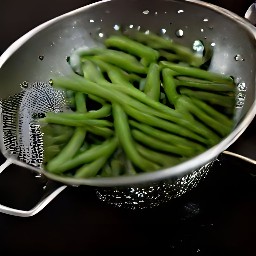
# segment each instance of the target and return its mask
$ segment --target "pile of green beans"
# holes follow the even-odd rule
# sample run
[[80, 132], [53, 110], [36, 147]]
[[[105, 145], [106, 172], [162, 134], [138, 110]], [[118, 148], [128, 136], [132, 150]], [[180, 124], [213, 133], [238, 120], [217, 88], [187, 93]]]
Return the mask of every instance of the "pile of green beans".
[[220, 142], [233, 128], [233, 121], [236, 87], [232, 77], [211, 72], [205, 69], [206, 58], [196, 54], [189, 48], [152, 33], [135, 32], [127, 34], [123, 33], [110, 36], [105, 40], [103, 47], [87, 48], [79, 48], [72, 53], [68, 61], [74, 72], [71, 76], [54, 77], [51, 81], [52, 86], [65, 91], [69, 107], [68, 111], [55, 113], [51, 112], [47, 113], [39, 120], [43, 134], [45, 155], [44, 168], [52, 173], [80, 178], [97, 177], [110, 177], [122, 175], [135, 175], [142, 172], [151, 172], [176, 165], [201, 153]]

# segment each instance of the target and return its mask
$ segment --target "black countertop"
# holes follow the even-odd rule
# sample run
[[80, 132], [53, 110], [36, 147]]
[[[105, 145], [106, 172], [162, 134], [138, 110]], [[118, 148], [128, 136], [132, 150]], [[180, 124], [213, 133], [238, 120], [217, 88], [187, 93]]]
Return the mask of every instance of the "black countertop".
[[[0, 255], [12, 254], [27, 255], [38, 255], [42, 254], [83, 255], [87, 252], [111, 252], [128, 253], [145, 252], [167, 253], [174, 255], [256, 255], [255, 241], [256, 233], [256, 180], [254, 176], [255, 171], [252, 165], [232, 157], [223, 156], [223, 160], [215, 163], [214, 167], [198, 187], [186, 195], [155, 208], [140, 210], [131, 210], [108, 205], [100, 201], [92, 187], [68, 187], [38, 214], [29, 218], [20, 218], [0, 213]], [[36, 1], [26, 0], [20, 1], [0, 0], [0, 53], [4, 52], [8, 46], [26, 32], [45, 21], [54, 17], [92, 2], [88, 0], [54, 0]], [[13, 168], [8, 173], [2, 172], [0, 182], [0, 202], [12, 206], [30, 209], [41, 192], [42, 185], [35, 181], [27, 170], [18, 172]], [[256, 121], [253, 121], [247, 129], [228, 150], [256, 159], [256, 137], [254, 133], [256, 129]], [[207, 1], [228, 9], [242, 16], [252, 1], [223, 1]], [[30, 186], [25, 186], [29, 180]], [[11, 176], [13, 183], [9, 182]]]

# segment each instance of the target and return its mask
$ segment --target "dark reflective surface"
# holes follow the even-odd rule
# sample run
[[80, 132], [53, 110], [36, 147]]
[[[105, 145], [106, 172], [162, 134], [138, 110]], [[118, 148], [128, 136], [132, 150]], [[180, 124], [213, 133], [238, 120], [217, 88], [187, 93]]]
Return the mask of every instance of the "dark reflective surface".
[[[65, 190], [38, 214], [30, 218], [21, 218], [0, 214], [0, 256], [8, 253], [32, 255], [44, 254], [49, 255], [65, 254], [80, 255], [90, 252], [145, 252], [167, 253], [171, 255], [256, 255], [255, 241], [256, 230], [256, 172], [254, 166], [237, 159], [223, 156], [222, 161], [215, 163], [214, 167], [204, 181], [188, 195], [157, 208], [138, 211], [115, 208], [100, 202], [96, 196], [94, 188], [84, 186], [77, 188], [69, 187]], [[32, 28], [49, 19], [66, 12], [92, 2], [84, 0], [57, 0], [33, 1], [29, 0], [17, 1], [0, 0], [0, 52], [4, 51], [10, 44]], [[45, 181], [33, 178], [35, 175], [25, 170], [10, 167], [8, 171], [1, 174], [0, 183], [0, 202], [12, 207], [16, 207], [29, 210], [42, 194]], [[228, 149], [256, 159], [256, 135], [256, 121], [254, 121], [239, 139]], [[231, 10], [242, 16], [251, 2], [243, 0], [235, 1], [207, 1]]]

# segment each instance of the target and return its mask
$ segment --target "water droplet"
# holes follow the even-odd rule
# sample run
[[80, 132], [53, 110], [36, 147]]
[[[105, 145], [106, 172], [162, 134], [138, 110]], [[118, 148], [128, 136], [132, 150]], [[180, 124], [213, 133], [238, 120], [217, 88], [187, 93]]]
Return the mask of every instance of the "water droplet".
[[42, 55], [38, 57], [40, 61], [41, 59], [41, 62], [44, 58], [44, 55], [43, 57]]
[[99, 38], [100, 36], [101, 38], [105, 36], [104, 35], [101, 31], [99, 34]]
[[243, 107], [245, 100], [246, 96], [244, 92], [241, 91], [237, 94], [236, 99], [236, 107], [239, 108]]
[[114, 30], [116, 30], [116, 31], [120, 29], [120, 26], [116, 24], [115, 26], [114, 24]]
[[180, 14], [180, 13], [184, 13], [184, 10], [180, 9], [182, 10], [178, 10], [177, 13]]
[[237, 95], [237, 99], [242, 100], [246, 99], [245, 98], [245, 94], [241, 92], [240, 91]]
[[165, 11], [164, 14], [167, 14], [167, 11]]
[[182, 29], [178, 29], [175, 34], [176, 34], [177, 37], [182, 37], [184, 35], [184, 31]]
[[51, 78], [49, 81], [50, 86], [51, 85], [53, 85], [53, 80]]
[[193, 50], [197, 53], [201, 55], [203, 54], [205, 48], [203, 42], [199, 40], [195, 40], [193, 44]]
[[129, 28], [133, 28], [135, 26], [131, 24], [130, 26], [129, 24]]
[[202, 32], [204, 32], [204, 29], [199, 30]]
[[149, 14], [149, 10], [144, 10], [142, 13], [146, 15]]
[[240, 54], [236, 54], [238, 55], [235, 55], [234, 59], [236, 60], [234, 61], [245, 61], [245, 60]]
[[147, 29], [145, 32], [146, 35], [150, 33], [149, 29], [148, 31]]
[[161, 29], [161, 34], [166, 34], [167, 30], [164, 28]]
[[94, 23], [94, 20], [92, 19], [89, 20], [90, 23]]
[[212, 48], [213, 47], [216, 46], [216, 43], [212, 42], [214, 43], [211, 43]]
[[27, 88], [28, 88], [29, 83], [27, 81], [23, 81], [20, 85], [20, 87], [24, 89]]
[[208, 22], [209, 21], [208, 18], [204, 18], [203, 20], [204, 22]]
[[197, 253], [201, 251], [200, 249], [197, 249], [196, 253], [197, 251]]
[[244, 82], [239, 82], [241, 83], [238, 83], [237, 87], [239, 91], [246, 91], [247, 90], [246, 85]]
[[156, 11], [155, 14], [156, 15], [159, 13]]
[[138, 32], [141, 28], [141, 26], [138, 26], [137, 28]]

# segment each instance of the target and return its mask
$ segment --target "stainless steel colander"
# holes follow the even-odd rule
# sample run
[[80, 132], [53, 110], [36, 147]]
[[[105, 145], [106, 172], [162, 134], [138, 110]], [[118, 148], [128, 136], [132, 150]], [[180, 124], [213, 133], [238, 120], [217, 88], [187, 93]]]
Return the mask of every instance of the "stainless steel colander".
[[[256, 111], [255, 99], [256, 51], [255, 28], [249, 22], [233, 13], [222, 8], [201, 1], [191, 0], [150, 0], [114, 0], [98, 2], [73, 11], [42, 24], [26, 34], [9, 47], [0, 58], [0, 87], [1, 107], [1, 136], [0, 141], [1, 151], [6, 158], [6, 162], [0, 167], [0, 172], [11, 164], [24, 167], [58, 183], [42, 199], [31, 211], [25, 211], [14, 209], [0, 205], [1, 212], [18, 216], [32, 216], [38, 212], [68, 185], [73, 186], [87, 185], [96, 187], [99, 198], [117, 206], [136, 208], [152, 207], [180, 196], [196, 186], [207, 173], [212, 164], [222, 152], [232, 144], [243, 132], [254, 118]], [[148, 29], [157, 33], [166, 33], [176, 41], [190, 47], [195, 40], [200, 40], [214, 46], [214, 54], [209, 70], [233, 76], [238, 87], [235, 121], [235, 129], [218, 144], [205, 152], [191, 159], [176, 166], [151, 173], [145, 173], [129, 177], [76, 179], [62, 177], [51, 174], [42, 169], [43, 153], [42, 136], [38, 124], [34, 121], [36, 117], [48, 111], [55, 111], [65, 108], [65, 100], [62, 92], [54, 89], [49, 85], [49, 81], [53, 76], [70, 74], [72, 71], [65, 58], [75, 49], [82, 46], [91, 47], [100, 44], [105, 37], [114, 33], [119, 26], [129, 26]], [[177, 31], [182, 31], [183, 36], [177, 36]]]

